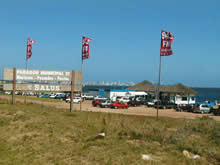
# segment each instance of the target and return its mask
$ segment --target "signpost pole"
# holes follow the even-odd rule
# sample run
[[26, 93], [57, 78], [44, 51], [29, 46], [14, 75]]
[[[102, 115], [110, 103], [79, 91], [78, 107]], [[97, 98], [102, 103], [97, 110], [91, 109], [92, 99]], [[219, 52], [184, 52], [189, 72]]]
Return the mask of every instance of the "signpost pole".
[[12, 104], [15, 104], [16, 103], [15, 98], [16, 84], [16, 68], [13, 68], [13, 86], [12, 99]]
[[81, 83], [81, 90], [80, 94], [81, 98], [80, 105], [80, 112], [82, 109], [82, 100], [83, 102], [82, 97], [83, 83], [83, 60], [82, 58], [81, 67], [82, 80]]
[[70, 102], [70, 112], [74, 111], [73, 110], [73, 97], [74, 93], [75, 79], [75, 71], [72, 71], [71, 80], [71, 89]]
[[157, 118], [156, 118], [158, 121], [159, 111], [159, 100], [160, 90], [160, 86], [161, 72], [161, 57], [160, 55], [160, 59], [159, 70], [159, 76], [157, 88]]

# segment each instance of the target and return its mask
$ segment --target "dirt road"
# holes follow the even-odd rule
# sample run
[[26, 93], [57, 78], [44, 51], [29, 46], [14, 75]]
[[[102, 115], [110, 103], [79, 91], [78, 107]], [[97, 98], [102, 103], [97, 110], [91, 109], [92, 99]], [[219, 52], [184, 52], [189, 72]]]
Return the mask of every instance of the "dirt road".
[[[152, 116], [156, 116], [156, 109], [147, 107], [145, 106], [135, 107], [131, 107], [127, 109], [115, 109], [105, 108], [93, 107], [91, 101], [84, 101], [82, 104], [82, 110], [85, 111], [100, 112], [113, 113], [117, 113], [131, 115], [135, 115]], [[159, 116], [175, 118], [179, 118], [194, 119], [197, 117], [208, 116], [218, 121], [220, 121], [220, 116], [215, 116], [211, 114], [201, 114], [185, 112], [176, 112], [175, 110], [171, 109], [168, 109], [164, 110], [159, 110]], [[36, 100], [32, 100], [27, 98], [27, 102], [32, 103], [40, 104], [42, 105], [54, 107], [59, 108], [66, 109], [68, 110], [70, 106], [70, 104], [63, 101], [64, 102], [51, 102]], [[11, 97], [6, 95], [2, 95], [1, 94], [0, 99], [5, 99], [9, 100], [12, 98]], [[80, 108], [79, 104], [73, 104], [74, 110], [77, 110], [77, 112]], [[16, 101], [23, 102], [24, 102], [24, 99], [18, 98], [16, 98]]]

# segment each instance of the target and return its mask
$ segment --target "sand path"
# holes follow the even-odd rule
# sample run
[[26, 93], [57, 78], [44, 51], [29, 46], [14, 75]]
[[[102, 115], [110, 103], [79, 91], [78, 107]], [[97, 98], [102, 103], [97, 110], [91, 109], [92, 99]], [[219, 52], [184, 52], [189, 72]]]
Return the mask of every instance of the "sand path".
[[[130, 107], [127, 109], [113, 109], [107, 108], [93, 107], [91, 101], [84, 101], [82, 104], [82, 110], [85, 111], [100, 112], [113, 113], [117, 113], [129, 115], [135, 115], [152, 116], [156, 116], [156, 109], [144, 106], [134, 107]], [[220, 121], [220, 116], [215, 116], [212, 114], [203, 114], [184, 112], [176, 112], [175, 110], [171, 109], [166, 109], [164, 110], [159, 110], [159, 116], [175, 118], [179, 118], [194, 119], [197, 117], [208, 116], [216, 120], [216, 121]], [[65, 109], [68, 111], [70, 104], [63, 101], [64, 102], [53, 102], [36, 100], [32, 100], [27, 98], [27, 102], [30, 103], [34, 103], [43, 105], [48, 106]], [[11, 100], [11, 96], [5, 95], [1, 95], [0, 98], [1, 99]], [[73, 104], [74, 110], [77, 110], [77, 112], [80, 108], [79, 104]], [[23, 102], [24, 102], [24, 99], [20, 98], [16, 98], [16, 101]]]

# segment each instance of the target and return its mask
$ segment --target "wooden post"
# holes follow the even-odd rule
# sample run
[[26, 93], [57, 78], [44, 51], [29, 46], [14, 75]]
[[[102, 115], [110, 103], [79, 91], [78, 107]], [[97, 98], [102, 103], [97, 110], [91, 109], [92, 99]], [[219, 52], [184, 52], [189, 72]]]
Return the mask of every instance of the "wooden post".
[[16, 84], [16, 68], [13, 68], [13, 85], [12, 98], [12, 104], [15, 104], [16, 102], [15, 98]]
[[73, 110], [73, 99], [74, 93], [75, 79], [75, 71], [72, 71], [71, 80], [71, 89], [70, 102], [70, 112], [74, 111]]

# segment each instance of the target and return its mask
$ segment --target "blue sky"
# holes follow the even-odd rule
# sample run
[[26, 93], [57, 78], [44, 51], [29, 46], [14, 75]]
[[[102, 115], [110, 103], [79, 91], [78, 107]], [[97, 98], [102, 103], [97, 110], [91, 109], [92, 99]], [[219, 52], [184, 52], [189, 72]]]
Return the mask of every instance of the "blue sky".
[[189, 86], [212, 87], [220, 87], [220, 32], [220, 0], [187, 0], [183, 1], [173, 0], [93, 0], [76, 1], [72, 0], [2, 0], [0, 3], [0, 75], [2, 80], [3, 67], [10, 67], [25, 68], [26, 39], [29, 37], [37, 41], [33, 46], [33, 56], [29, 61], [28, 68], [33, 69], [66, 70], [80, 70], [81, 62], [81, 41], [83, 35], [92, 38], [90, 49], [91, 58], [84, 61], [84, 81], [120, 81], [124, 82], [129, 81], [139, 82], [143, 80], [148, 80], [154, 82], [158, 81], [160, 39], [160, 34], [161, 30], [166, 30], [172, 32], [175, 37], [173, 44], [174, 55], [162, 58], [162, 70], [161, 81], [165, 84], [169, 84], [182, 83]]

